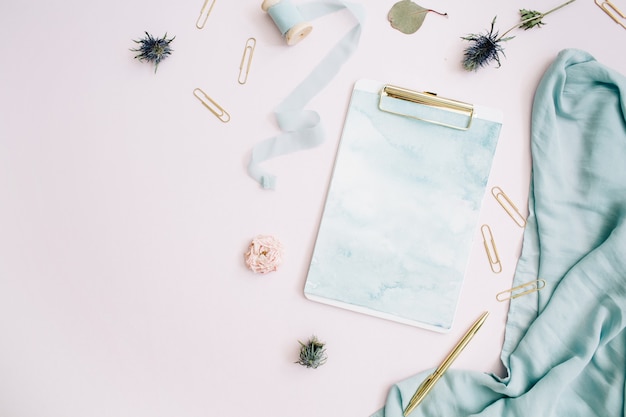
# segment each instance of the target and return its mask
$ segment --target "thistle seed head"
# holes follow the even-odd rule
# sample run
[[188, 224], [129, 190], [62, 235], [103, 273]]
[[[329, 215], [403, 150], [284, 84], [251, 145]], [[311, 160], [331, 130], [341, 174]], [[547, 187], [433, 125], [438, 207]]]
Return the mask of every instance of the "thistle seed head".
[[482, 34], [471, 34], [461, 38], [470, 42], [470, 45], [464, 50], [463, 67], [468, 71], [477, 71], [479, 68], [487, 66], [493, 61], [497, 62], [499, 68], [501, 66], [500, 59], [500, 54], [504, 55], [504, 50], [501, 43], [513, 38], [512, 37], [504, 38], [499, 38], [498, 33], [494, 28], [496, 17], [492, 21], [490, 31]]
[[170, 44], [175, 38], [167, 39], [167, 33], [161, 38], [156, 38], [147, 32], [145, 32], [145, 38], [133, 41], [140, 46], [136, 49], [132, 49], [130, 51], [139, 52], [134, 58], [152, 63], [154, 63], [156, 73], [159, 63], [164, 59], [171, 55], [172, 51]]

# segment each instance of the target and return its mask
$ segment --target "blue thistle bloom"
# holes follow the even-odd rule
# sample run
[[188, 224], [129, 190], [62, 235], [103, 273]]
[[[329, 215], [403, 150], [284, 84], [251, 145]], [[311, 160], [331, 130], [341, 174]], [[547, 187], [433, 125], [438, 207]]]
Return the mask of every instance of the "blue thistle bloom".
[[504, 50], [501, 43], [512, 39], [513, 37], [502, 38], [498, 36], [498, 32], [494, 28], [496, 17], [491, 22], [491, 28], [489, 32], [482, 34], [471, 34], [461, 38], [470, 42], [470, 45], [464, 50], [463, 67], [468, 71], [475, 71], [482, 67], [489, 65], [491, 62], [496, 61], [499, 67], [501, 66], [500, 57], [501, 52], [504, 56]]
[[502, 43], [514, 38], [513, 36], [509, 37], [504, 37], [514, 29], [522, 28], [526, 30], [535, 27], [540, 28], [543, 24], [542, 19], [549, 14], [575, 1], [576, 0], [568, 0], [568, 1], [544, 13], [535, 10], [519, 9], [521, 21], [500, 35], [494, 29], [496, 17], [492, 20], [490, 31], [483, 34], [471, 34], [461, 38], [470, 42], [470, 45], [465, 49], [462, 63], [464, 68], [468, 71], [476, 71], [480, 68], [488, 65], [494, 61], [501, 67], [500, 54], [504, 55], [504, 49]]
[[139, 49], [131, 49], [131, 51], [138, 52], [140, 53], [133, 57], [142, 61], [147, 61], [155, 64], [155, 72], [156, 73], [159, 63], [164, 59], [170, 55], [173, 50], [171, 49], [170, 44], [175, 38], [167, 39], [167, 33], [161, 38], [155, 38], [147, 32], [145, 32], [146, 37], [142, 39], [134, 40], [135, 43], [139, 44]]

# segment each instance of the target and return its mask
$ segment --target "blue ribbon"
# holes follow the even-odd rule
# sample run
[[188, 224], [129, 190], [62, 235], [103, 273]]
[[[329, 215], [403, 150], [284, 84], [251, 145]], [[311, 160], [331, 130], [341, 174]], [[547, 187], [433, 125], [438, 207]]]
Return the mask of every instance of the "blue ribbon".
[[277, 122], [283, 133], [264, 140], [253, 147], [248, 167], [248, 174], [262, 185], [263, 189], [275, 189], [276, 177], [270, 174], [260, 167], [260, 163], [274, 157], [317, 146], [324, 141], [324, 134], [320, 122], [319, 114], [311, 110], [305, 110], [304, 106], [331, 81], [358, 46], [365, 15], [362, 6], [338, 0], [326, 2], [313, 2], [299, 6], [299, 10], [305, 20], [312, 20], [319, 17], [345, 8], [356, 18], [357, 24], [341, 39], [337, 43], [312, 71], [274, 110]]
[[298, 23], [305, 20], [297, 7], [285, 0], [284, 0], [279, 3], [269, 8], [268, 13], [272, 18], [282, 35], [285, 35], [288, 30], [292, 27], [294, 23]]

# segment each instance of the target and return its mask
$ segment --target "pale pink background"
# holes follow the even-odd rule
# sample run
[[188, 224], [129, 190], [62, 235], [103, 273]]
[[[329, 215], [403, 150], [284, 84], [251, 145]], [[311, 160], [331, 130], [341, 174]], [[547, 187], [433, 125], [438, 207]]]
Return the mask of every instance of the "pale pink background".
[[[500, 185], [525, 213], [530, 175], [529, 135], [532, 98], [538, 81], [559, 50], [571, 47], [587, 50], [600, 61], [626, 74], [625, 32], [589, 0], [580, 0], [546, 18], [544, 28], [518, 32], [507, 45], [502, 67], [467, 73], [460, 66], [465, 34], [486, 30], [495, 14], [502, 32], [517, 21], [519, 7], [545, 11], [558, 3], [538, 0], [507, 2], [489, 0], [419, 3], [449, 14], [448, 18], [430, 14], [419, 32], [407, 36], [391, 28], [385, 17], [395, 0], [362, 0], [368, 15], [359, 49], [334, 80], [307, 106], [320, 112], [328, 139], [317, 148], [273, 160], [264, 165], [279, 176], [276, 191], [264, 191], [247, 176], [245, 168], [251, 147], [278, 131], [271, 111], [307, 74], [354, 21], [345, 11], [313, 21], [314, 32], [297, 46], [288, 47], [257, 0], [217, 0], [204, 30], [194, 27], [203, 1], [150, 0], [92, 2], [75, 0], [43, 1], [3, 0], [0, 5], [0, 355], [0, 417], [64, 417], [345, 416], [366, 417], [382, 406], [391, 384], [437, 365], [470, 323], [485, 309], [493, 314], [453, 367], [502, 373], [499, 358], [508, 304], [495, 302], [495, 294], [509, 287], [521, 248], [522, 232], [488, 194], [480, 220], [492, 225], [505, 270], [497, 276], [490, 271], [478, 229], [454, 330], [443, 335], [311, 302], [302, 296], [306, 273], [352, 85], [358, 78], [369, 78], [503, 109], [505, 120], [489, 186]], [[255, 234], [274, 234], [286, 247], [285, 262], [278, 271], [261, 277], [244, 268], [243, 253]], [[173, 54], [154, 74], [150, 65], [135, 61], [130, 50], [144, 33], [176, 35]], [[315, 371], [296, 365], [298, 342], [314, 334], [327, 343], [328, 363]], [[232, 115], [231, 123], [222, 124], [191, 95], [195, 87], [201, 87]], [[236, 83], [243, 46], [250, 36], [258, 39], [248, 83]]]

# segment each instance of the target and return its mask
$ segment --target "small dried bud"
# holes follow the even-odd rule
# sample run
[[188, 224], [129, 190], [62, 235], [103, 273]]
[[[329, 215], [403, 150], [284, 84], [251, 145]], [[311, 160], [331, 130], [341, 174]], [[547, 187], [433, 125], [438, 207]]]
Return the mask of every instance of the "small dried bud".
[[299, 341], [300, 347], [300, 353], [299, 360], [295, 363], [297, 363], [308, 368], [316, 368], [325, 363], [327, 359], [325, 348], [324, 349], [325, 344], [319, 341], [316, 336], [312, 336], [307, 343]]

